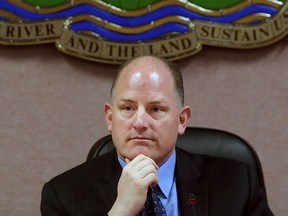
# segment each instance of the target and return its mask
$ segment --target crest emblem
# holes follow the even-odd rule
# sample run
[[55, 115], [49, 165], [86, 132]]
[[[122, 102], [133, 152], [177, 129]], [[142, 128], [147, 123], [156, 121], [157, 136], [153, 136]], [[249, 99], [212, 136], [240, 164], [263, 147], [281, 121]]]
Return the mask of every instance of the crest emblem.
[[131, 57], [150, 54], [164, 57], [174, 60], [193, 55], [200, 51], [203, 45], [243, 49], [250, 49], [269, 45], [288, 35], [288, 5], [285, 0], [221, 0], [216, 3], [212, 0], [207, 1], [193, 0], [138, 0], [133, 1], [119, 0], [52, 0], [48, 1], [32, 0], [15, 1], [11, 0], [0, 0], [0, 43], [7, 45], [24, 45], [54, 42], [59, 50], [68, 54], [95, 61], [113, 64], [119, 64]]

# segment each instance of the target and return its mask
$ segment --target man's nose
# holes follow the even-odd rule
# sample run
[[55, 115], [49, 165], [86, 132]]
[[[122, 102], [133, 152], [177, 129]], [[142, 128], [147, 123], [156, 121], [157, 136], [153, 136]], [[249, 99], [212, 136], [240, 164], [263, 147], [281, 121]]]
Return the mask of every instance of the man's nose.
[[134, 123], [134, 128], [138, 131], [142, 131], [147, 129], [148, 127], [148, 115], [145, 109], [143, 108], [139, 108], [136, 113]]

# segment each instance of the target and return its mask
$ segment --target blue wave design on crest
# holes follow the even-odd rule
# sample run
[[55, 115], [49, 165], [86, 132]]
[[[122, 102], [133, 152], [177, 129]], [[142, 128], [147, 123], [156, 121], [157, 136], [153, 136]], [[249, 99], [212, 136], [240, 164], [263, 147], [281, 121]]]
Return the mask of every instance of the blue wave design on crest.
[[190, 29], [185, 25], [184, 25], [176, 23], [168, 23], [161, 26], [155, 28], [149, 31], [142, 33], [130, 35], [126, 34], [116, 33], [114, 32], [101, 27], [91, 22], [87, 21], [81, 21], [83, 22], [78, 22], [74, 24], [71, 24], [71, 29], [75, 31], [90, 31], [100, 35], [109, 40], [118, 41], [122, 41], [133, 42], [141, 40], [141, 41], [150, 40], [168, 33], [175, 32], [181, 33], [181, 34], [186, 32]]
[[109, 22], [128, 27], [133, 27], [148, 24], [151, 22], [167, 16], [176, 15], [188, 18], [192, 20], [198, 19], [196, 20], [210, 21], [224, 23], [230, 23], [249, 15], [256, 13], [269, 13], [272, 17], [277, 11], [277, 9], [263, 4], [253, 5], [229, 15], [216, 17], [202, 15], [188, 10], [182, 7], [178, 6], [168, 6], [146, 14], [138, 17], [129, 18], [125, 17], [118, 16], [102, 10], [94, 6], [87, 4], [80, 5], [75, 7], [71, 8], [52, 14], [40, 14], [23, 9], [8, 2], [1, 2], [0, 8], [11, 12], [19, 16], [31, 21], [36, 21], [43, 20], [47, 18], [52, 19], [66, 18], [71, 16], [75, 16], [85, 14], [93, 15]]
[[9, 19], [0, 15], [0, 22], [1, 20], [4, 21], [9, 21]]
[[[198, 14], [180, 6], [168, 6], [146, 14], [136, 17], [124, 17], [118, 16], [88, 4], [84, 4], [71, 8], [52, 14], [40, 14], [23, 9], [8, 2], [0, 0], [0, 8], [11, 12], [30, 21], [39, 21], [47, 19], [64, 19], [73, 16], [86, 14], [95, 16], [114, 24], [127, 27], [136, 27], [149, 24], [153, 21], [158, 20], [167, 16], [175, 15], [184, 17], [195, 20], [209, 21], [223, 23], [231, 23], [237, 20], [255, 13], [266, 13], [271, 15], [274, 15], [278, 10], [272, 7], [262, 4], [252, 5], [246, 8], [224, 16], [219, 16], [215, 17]], [[168, 23], [143, 33], [135, 34], [127, 34], [117, 33], [99, 26], [94, 23], [87, 21], [81, 21], [76, 23], [71, 24], [70, 28], [75, 31], [90, 31], [95, 33], [106, 39], [116, 41], [125, 41], [130, 42], [150, 40], [172, 32], [183, 33], [189, 31], [189, 26], [175, 22]], [[0, 15], [0, 20], [5, 21], [10, 21], [6, 18]], [[255, 24], [260, 22], [254, 21]]]

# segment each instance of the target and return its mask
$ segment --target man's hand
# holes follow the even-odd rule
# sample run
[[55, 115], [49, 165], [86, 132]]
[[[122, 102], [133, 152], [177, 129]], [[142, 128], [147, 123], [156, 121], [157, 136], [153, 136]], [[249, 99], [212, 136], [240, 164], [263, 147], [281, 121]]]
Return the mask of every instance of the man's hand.
[[120, 179], [118, 183], [118, 195], [116, 200], [111, 210], [109, 211], [108, 215], [135, 216], [140, 212], [144, 205], [146, 200], [149, 185], [156, 186], [158, 182], [157, 169], [159, 168], [155, 162], [150, 158], [142, 154], [140, 154], [131, 161], [126, 158], [125, 160], [127, 164], [123, 169]]

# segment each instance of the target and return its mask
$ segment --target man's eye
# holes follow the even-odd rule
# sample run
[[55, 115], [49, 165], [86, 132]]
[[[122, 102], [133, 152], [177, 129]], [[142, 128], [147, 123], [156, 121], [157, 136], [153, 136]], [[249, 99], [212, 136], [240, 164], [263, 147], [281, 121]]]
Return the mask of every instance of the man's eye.
[[152, 111], [154, 112], [158, 112], [162, 110], [158, 107], [152, 107]]
[[124, 106], [123, 109], [124, 110], [128, 112], [132, 111], [132, 107], [128, 106]]

